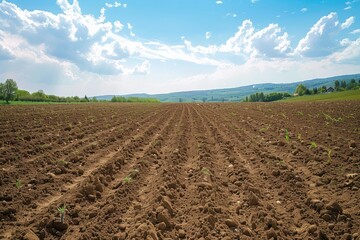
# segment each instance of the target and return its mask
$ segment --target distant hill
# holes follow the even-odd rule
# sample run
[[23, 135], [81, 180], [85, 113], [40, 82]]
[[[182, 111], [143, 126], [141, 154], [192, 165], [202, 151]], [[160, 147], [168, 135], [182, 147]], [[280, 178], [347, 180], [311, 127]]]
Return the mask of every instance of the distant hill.
[[[186, 102], [202, 102], [204, 99], [207, 102], [236, 101], [240, 101], [251, 94], [258, 92], [270, 93], [271, 92], [287, 92], [292, 94], [298, 84], [304, 84], [307, 88], [311, 89], [316, 87], [320, 87], [324, 85], [328, 87], [334, 85], [335, 80], [344, 81], [342, 80], [349, 81], [352, 79], [360, 79], [360, 74], [354, 74], [350, 75], [346, 75], [323, 78], [314, 79], [291, 83], [275, 84], [271, 83], [257, 84], [233, 88], [206, 90], [189, 91], [160, 94], [148, 94], [142, 93], [136, 94], [120, 95], [126, 97], [137, 97], [156, 98], [163, 102], [177, 102], [181, 101]], [[103, 95], [95, 97], [99, 100], [109, 100], [115, 95]]]

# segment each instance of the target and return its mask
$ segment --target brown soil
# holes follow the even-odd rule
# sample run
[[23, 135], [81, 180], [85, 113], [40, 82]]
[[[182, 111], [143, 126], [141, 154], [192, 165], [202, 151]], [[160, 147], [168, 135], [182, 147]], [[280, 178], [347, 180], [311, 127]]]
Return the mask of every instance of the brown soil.
[[[360, 229], [360, 102], [241, 104], [98, 104], [33, 106], [0, 106], [0, 239], [204, 239], [359, 239]], [[66, 204], [65, 223], [60, 222], [59, 208]]]

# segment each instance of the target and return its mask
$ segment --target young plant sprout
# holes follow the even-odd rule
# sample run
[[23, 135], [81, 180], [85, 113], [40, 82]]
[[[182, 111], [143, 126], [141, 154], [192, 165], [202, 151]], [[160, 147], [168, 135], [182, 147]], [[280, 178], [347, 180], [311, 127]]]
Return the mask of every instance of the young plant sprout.
[[285, 131], [285, 138], [288, 143], [290, 139], [288, 130], [286, 128]]
[[315, 148], [317, 148], [317, 146], [316, 142], [311, 142], [310, 145], [309, 149], [310, 147], [310, 149]]
[[17, 189], [20, 189], [22, 187], [22, 183], [21, 180], [17, 179], [15, 185]]
[[130, 183], [132, 179], [130, 176], [126, 176], [123, 181], [126, 183]]
[[65, 204], [61, 207], [60, 207], [57, 209], [60, 214], [60, 220], [62, 224], [64, 221], [65, 214], [66, 208]]
[[209, 169], [205, 167], [203, 167], [201, 171], [203, 174], [208, 175], [212, 175]]

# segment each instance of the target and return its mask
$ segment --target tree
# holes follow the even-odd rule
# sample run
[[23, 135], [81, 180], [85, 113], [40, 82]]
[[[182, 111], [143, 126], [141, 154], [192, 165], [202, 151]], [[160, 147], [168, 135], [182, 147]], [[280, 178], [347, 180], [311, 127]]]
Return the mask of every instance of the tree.
[[4, 85], [3, 83], [2, 92], [3, 96], [7, 103], [10, 103], [8, 102], [16, 97], [16, 91], [18, 90], [17, 83], [12, 79], [7, 79], [5, 83]]
[[300, 96], [304, 95], [307, 89], [303, 84], [299, 84], [296, 88], [295, 93], [296, 93]]
[[16, 92], [16, 99], [19, 101], [26, 99], [28, 99], [31, 95], [28, 91], [24, 90], [22, 90], [18, 89]]
[[86, 94], [84, 98], [86, 102], [89, 102], [89, 100]]
[[313, 88], [313, 94], [317, 94], [318, 92], [318, 88], [314, 87], [316, 88]]
[[346, 89], [347, 86], [346, 81], [341, 81], [341, 88]]
[[92, 100], [92, 102], [98, 102], [98, 101], [96, 97], [93, 97]]
[[335, 88], [337, 91], [340, 87], [340, 83], [337, 79], [334, 84], [335, 84]]

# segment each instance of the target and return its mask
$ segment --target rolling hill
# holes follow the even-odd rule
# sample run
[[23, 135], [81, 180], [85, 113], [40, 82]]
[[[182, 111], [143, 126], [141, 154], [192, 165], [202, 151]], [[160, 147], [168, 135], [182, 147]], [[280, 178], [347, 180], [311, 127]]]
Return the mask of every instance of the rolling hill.
[[[205, 100], [206, 102], [237, 101], [241, 101], [247, 96], [254, 93], [259, 92], [269, 93], [272, 92], [284, 92], [293, 93], [295, 89], [298, 84], [303, 84], [307, 87], [311, 89], [317, 87], [325, 86], [329, 87], [334, 85], [335, 80], [343, 81], [341, 80], [349, 81], [352, 79], [360, 79], [360, 74], [354, 74], [350, 75], [344, 75], [325, 78], [321, 78], [302, 81], [291, 83], [276, 84], [272, 83], [268, 83], [251, 85], [233, 88], [206, 90], [189, 91], [168, 93], [162, 94], [149, 94], [141, 93], [137, 94], [121, 95], [127, 97], [147, 97], [156, 98], [163, 102], [201, 102]], [[115, 95], [103, 95], [95, 97], [99, 100], [109, 100]]]

